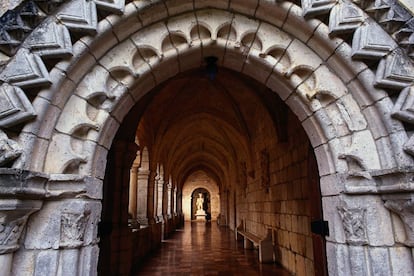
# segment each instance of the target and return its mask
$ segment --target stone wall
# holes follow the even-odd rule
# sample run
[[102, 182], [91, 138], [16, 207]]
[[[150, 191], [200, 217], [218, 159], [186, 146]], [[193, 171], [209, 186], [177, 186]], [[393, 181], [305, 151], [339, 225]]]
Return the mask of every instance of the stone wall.
[[[296, 275], [314, 275], [312, 235], [310, 229], [312, 204], [320, 205], [320, 201], [310, 199], [310, 189], [318, 189], [318, 186], [311, 186], [308, 179], [310, 175], [318, 175], [317, 171], [308, 172], [309, 143], [306, 135], [294, 115], [289, 113], [287, 131], [287, 142], [278, 142], [267, 128], [259, 127], [256, 139], [256, 159], [255, 166], [250, 170], [255, 177], [248, 177], [246, 198], [239, 189], [237, 203], [238, 209], [242, 211], [237, 215], [245, 224], [246, 230], [262, 237], [266, 236], [268, 229], [272, 230], [275, 249], [274, 259]], [[263, 183], [266, 179], [266, 169], [261, 167], [268, 165], [269, 170], [269, 183]], [[267, 122], [262, 119], [261, 124]], [[266, 148], [266, 154], [262, 150]]]

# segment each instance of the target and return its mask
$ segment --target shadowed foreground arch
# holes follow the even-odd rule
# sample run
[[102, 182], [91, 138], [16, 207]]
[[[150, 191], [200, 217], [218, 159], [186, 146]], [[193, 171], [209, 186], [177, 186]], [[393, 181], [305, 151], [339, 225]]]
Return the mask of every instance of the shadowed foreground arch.
[[[100, 1], [75, 1], [68, 1], [54, 11], [32, 32], [16, 50], [6, 53], [11, 57], [0, 70], [0, 75], [4, 114], [0, 122], [6, 153], [2, 155], [3, 199], [7, 235], [1, 260], [4, 273], [24, 271], [53, 274], [57, 271], [95, 274], [98, 253], [97, 226], [100, 216], [103, 183], [111, 185], [104, 179], [108, 149], [116, 147], [119, 153], [131, 152], [131, 160], [122, 159], [122, 178], [129, 179], [128, 171], [137, 151], [134, 141], [130, 139], [115, 145], [111, 142], [120, 125], [128, 125], [125, 115], [133, 109], [142, 112], [150, 99], [148, 92], [180, 73], [203, 66], [205, 57], [216, 56], [218, 65], [251, 77], [277, 94], [297, 116], [312, 143], [319, 169], [324, 216], [330, 227], [330, 233], [327, 238], [328, 272], [333, 275], [375, 272], [398, 275], [413, 273], [412, 166], [413, 141], [405, 127], [413, 121], [410, 106], [413, 76], [410, 47], [406, 50], [400, 41], [394, 41], [375, 19], [364, 13], [383, 9], [375, 4], [359, 7], [349, 2], [339, 3], [329, 1], [320, 6], [310, 0], [302, 1], [302, 9], [291, 2], [272, 3], [265, 1], [253, 6], [231, 1], [199, 2], [178, 1], [132, 2], [124, 6], [120, 1], [110, 5]], [[368, 42], [374, 32], [385, 42], [380, 51]], [[412, 17], [408, 12], [393, 6], [389, 15], [398, 14], [407, 21]], [[48, 41], [49, 30], [60, 38], [44, 47], [36, 39]], [[83, 21], [72, 22], [70, 18], [77, 16], [79, 4], [84, 10]], [[96, 13], [96, 8], [117, 13], [104, 18]], [[352, 46], [340, 38], [354, 31]], [[317, 16], [330, 13], [329, 26]], [[352, 14], [359, 15], [350, 23], [343, 19]], [[76, 42], [71, 45], [70, 34]], [[372, 65], [370, 58], [379, 62]], [[25, 236], [19, 237], [25, 227]], [[407, 36], [402, 30], [399, 37]]]

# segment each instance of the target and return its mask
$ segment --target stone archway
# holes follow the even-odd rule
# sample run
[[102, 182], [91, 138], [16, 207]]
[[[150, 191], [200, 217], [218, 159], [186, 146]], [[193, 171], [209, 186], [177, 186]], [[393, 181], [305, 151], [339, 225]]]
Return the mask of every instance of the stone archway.
[[[20, 48], [10, 47], [10, 58], [1, 70], [0, 75], [4, 114], [1, 123], [6, 154], [2, 155], [3, 178], [19, 176], [19, 180], [4, 191], [5, 197], [44, 202], [41, 210], [30, 217], [24, 241], [26, 247], [17, 251], [17, 239], [7, 242], [13, 244], [2, 258], [15, 273], [22, 269], [39, 272], [46, 263], [58, 263], [58, 259], [70, 259], [74, 261], [49, 267], [50, 271], [77, 271], [80, 253], [85, 256], [81, 273], [93, 273], [98, 249], [96, 245], [96, 224], [99, 219], [106, 155], [116, 132], [126, 113], [152, 88], [178, 73], [201, 66], [204, 56], [217, 56], [220, 65], [253, 77], [277, 93], [299, 118], [311, 141], [318, 161], [325, 218], [331, 224], [327, 247], [329, 273], [346, 275], [355, 272], [379, 271], [387, 274], [412, 273], [412, 185], [411, 181], [413, 144], [403, 124], [412, 124], [411, 105], [413, 73], [411, 43], [404, 43], [411, 29], [399, 32], [395, 42], [386, 31], [393, 32], [395, 22], [408, 21], [413, 17], [399, 6], [356, 5], [349, 2], [339, 3], [328, 1], [320, 6], [311, 0], [302, 1], [302, 9], [291, 2], [272, 3], [266, 1], [250, 6], [236, 2], [202, 2], [198, 7], [187, 1], [173, 1], [148, 3], [134, 2], [124, 6], [123, 2], [83, 1], [74, 0], [66, 3], [52, 12], [56, 17], [50, 16], [26, 38]], [[40, 205], [8, 204], [9, 211], [24, 219], [17, 224], [23, 227], [29, 214]], [[101, 18], [98, 25], [96, 8], [120, 14]], [[388, 29], [377, 24], [375, 18], [385, 15], [389, 17]], [[350, 32], [355, 32], [351, 46], [339, 37]], [[329, 27], [316, 17], [330, 12]], [[14, 229], [16, 222], [14, 215], [4, 222]], [[72, 56], [54, 64], [49, 58]], [[80, 20], [76, 19], [79, 5], [84, 12]], [[361, 263], [350, 261], [353, 256], [361, 256]], [[75, 31], [91, 34], [79, 39]], [[378, 64], [359, 62], [375, 59]], [[52, 41], [48, 34], [55, 34], [58, 39]], [[73, 46], [70, 41], [70, 35], [77, 41]], [[394, 104], [388, 93], [393, 97], [399, 94]], [[29, 259], [36, 259], [34, 267]], [[372, 33], [378, 33], [378, 42]], [[72, 229], [75, 221], [78, 228]]]
[[194, 213], [195, 215], [194, 205], [194, 193], [197, 197], [196, 189], [203, 189], [208, 192], [209, 196], [209, 209], [211, 220], [216, 221], [218, 218], [220, 211], [220, 201], [219, 188], [216, 182], [203, 171], [197, 171], [188, 176], [188, 180], [184, 183], [182, 191], [183, 193], [183, 207], [182, 209], [185, 220], [195, 220]]

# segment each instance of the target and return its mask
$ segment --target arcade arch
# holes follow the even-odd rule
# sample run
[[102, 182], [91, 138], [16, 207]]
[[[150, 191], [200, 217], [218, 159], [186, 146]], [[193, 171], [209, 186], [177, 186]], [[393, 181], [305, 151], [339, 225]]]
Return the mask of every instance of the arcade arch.
[[[56, 265], [50, 269], [82, 270], [82, 274], [95, 272], [98, 249], [96, 241], [102, 194], [102, 184], [107, 187], [117, 179], [104, 177], [109, 165], [118, 168], [124, 182], [129, 183], [129, 171], [138, 149], [134, 141], [135, 129], [125, 130], [114, 140], [115, 132], [129, 123], [128, 113], [139, 113], [149, 100], [148, 92], [181, 72], [200, 67], [207, 56], [216, 56], [218, 65], [252, 77], [278, 94], [299, 119], [312, 144], [318, 164], [325, 220], [329, 222], [331, 232], [327, 238], [328, 270], [330, 274], [345, 275], [358, 270], [364, 272], [380, 270], [386, 274], [412, 273], [412, 184], [412, 142], [402, 122], [413, 123], [409, 105], [411, 95], [412, 65], [407, 53], [380, 28], [380, 37], [389, 43], [378, 51], [363, 42], [378, 25], [361, 8], [347, 1], [339, 3], [332, 1], [317, 7], [310, 1], [302, 1], [303, 10], [291, 2], [274, 3], [262, 1], [253, 7], [237, 2], [195, 3], [184, 1], [157, 1], [150, 4], [139, 1], [128, 3], [125, 9], [98, 1], [69, 1], [44, 21], [39, 30], [51, 28], [66, 38], [54, 48], [44, 50], [31, 36], [0, 71], [3, 94], [14, 95], [9, 101], [21, 108], [2, 120], [3, 140], [8, 146], [2, 160], [5, 167], [4, 177], [24, 174], [19, 178], [31, 184], [12, 183], [23, 190], [24, 198], [12, 189], [4, 192], [8, 197], [31, 201], [24, 204], [7, 205], [11, 212], [17, 212], [24, 222], [28, 219], [28, 230], [22, 240], [25, 246], [19, 249], [17, 238], [2, 257], [5, 271], [37, 270], [48, 260]], [[71, 258], [72, 262], [54, 262], [58, 255], [65, 260], [67, 249], [76, 248], [75, 253], [85, 255], [84, 265], [78, 266], [78, 258]], [[93, 33], [96, 27], [98, 33], [80, 38], [71, 48], [68, 29]], [[97, 24], [96, 5], [123, 15], [110, 15]], [[352, 49], [345, 41], [327, 36], [355, 31]], [[86, 11], [83, 23], [67, 20], [77, 13], [75, 6], [80, 5]], [[68, 56], [73, 56], [47, 68], [41, 58]], [[303, 19], [302, 12], [308, 18], [331, 12], [329, 27], [318, 19]], [[340, 16], [345, 16], [355, 11], [359, 18], [353, 23], [341, 22]], [[72, 238], [71, 221], [80, 221], [82, 231]], [[185, 164], [164, 164], [168, 175], [170, 169], [184, 170]], [[379, 60], [378, 66], [357, 61], [366, 58]], [[148, 192], [148, 206], [153, 206], [154, 190]], [[28, 73], [16, 69], [23, 64], [30, 64]], [[358, 263], [348, 261], [355, 255], [365, 257]], [[353, 229], [349, 221], [356, 221], [363, 229]], [[123, 160], [123, 164], [110, 164], [110, 158]], [[45, 85], [51, 81], [51, 86], [39, 90], [31, 88]], [[394, 104], [386, 91], [398, 96]], [[380, 10], [376, 3], [365, 10]], [[227, 205], [238, 196], [230, 193]], [[233, 135], [241, 146], [247, 143]], [[154, 161], [163, 154], [154, 151]], [[106, 158], [111, 147], [115, 156]], [[224, 171], [220, 177], [229, 182]], [[28, 90], [29, 101], [22, 89]], [[104, 191], [103, 207], [107, 208]], [[28, 259], [36, 259], [34, 267]], [[115, 154], [134, 153], [120, 157]], [[47, 250], [55, 250], [52, 257]], [[266, 161], [266, 151], [262, 155]], [[31, 185], [41, 188], [31, 189]]]

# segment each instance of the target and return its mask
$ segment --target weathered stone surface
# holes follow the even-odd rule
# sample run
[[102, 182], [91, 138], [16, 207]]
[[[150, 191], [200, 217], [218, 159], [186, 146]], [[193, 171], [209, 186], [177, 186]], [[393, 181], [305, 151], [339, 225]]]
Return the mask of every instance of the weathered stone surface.
[[35, 110], [34, 109], [24, 93], [20, 88], [8, 85], [4, 83], [0, 88], [0, 127], [8, 127], [16, 125], [33, 118], [36, 116]]
[[[372, 69], [377, 75], [376, 84], [394, 92], [413, 84], [411, 57], [410, 25], [394, 36], [399, 42], [404, 41], [406, 55], [385, 32], [392, 33], [407, 20], [407, 14], [393, 3], [377, 1], [367, 3], [302, 0], [303, 12], [308, 17], [330, 13], [330, 31], [320, 20], [303, 20], [301, 8], [291, 3], [224, 1], [203, 1], [175, 3], [160, 1], [132, 1], [125, 7], [124, 0], [100, 1], [73, 0], [67, 2], [57, 14], [58, 22], [41, 25], [26, 41], [22, 48], [0, 72], [3, 87], [8, 87], [4, 98], [14, 95], [14, 101], [5, 101], [5, 112], [18, 109], [19, 117], [0, 126], [13, 128], [33, 117], [30, 101], [37, 96], [35, 109], [46, 113], [21, 135], [18, 142], [30, 141], [37, 149], [23, 148], [26, 165], [39, 171], [62, 173], [50, 176], [45, 197], [62, 199], [58, 202], [49, 201], [44, 214], [36, 217], [44, 224], [31, 219], [26, 241], [29, 249], [46, 249], [39, 253], [16, 254], [16, 262], [27, 258], [23, 268], [35, 267], [36, 274], [63, 273], [93, 274], [96, 268], [98, 250], [94, 239], [98, 236], [91, 229], [99, 217], [100, 205], [92, 206], [70, 203], [73, 196], [94, 199], [101, 198], [102, 180], [105, 176], [106, 156], [116, 132], [131, 108], [151, 89], [181, 72], [202, 66], [204, 55], [218, 56], [218, 64], [250, 76], [269, 86], [289, 104], [310, 136], [318, 161], [319, 175], [323, 177], [324, 212], [332, 228], [347, 222], [345, 233], [333, 228], [328, 244], [329, 272], [335, 275], [366, 274], [413, 274], [411, 253], [408, 249], [399, 251], [394, 239], [388, 212], [383, 207], [379, 194], [403, 192], [410, 195], [412, 183], [390, 173], [388, 179], [374, 174], [382, 168], [395, 168], [406, 177], [410, 174], [399, 167], [412, 167], [412, 160], [401, 148], [414, 155], [414, 143], [398, 120], [412, 124], [412, 90], [405, 89], [399, 96], [394, 107], [386, 91], [374, 89]], [[206, 163], [218, 162], [219, 179], [233, 179], [234, 175], [224, 170], [232, 167], [232, 159], [244, 158], [247, 163], [249, 184], [243, 190], [254, 203], [245, 205], [237, 199], [238, 190], [230, 185], [222, 191], [223, 210], [230, 210], [223, 218], [224, 223], [235, 226], [239, 214], [231, 214], [230, 205], [241, 204], [250, 230], [256, 233], [264, 233], [266, 227], [281, 227], [281, 261], [296, 272], [313, 271], [304, 267], [311, 257], [304, 260], [297, 232], [299, 228], [298, 210], [308, 210], [297, 199], [306, 200], [306, 190], [285, 188], [291, 171], [301, 173], [307, 169], [300, 163], [290, 171], [273, 171], [269, 156], [269, 176], [265, 182], [272, 196], [280, 197], [281, 220], [271, 219], [275, 206], [265, 201], [260, 180], [260, 166], [254, 167], [260, 153], [276, 135], [260, 119], [255, 124], [242, 122], [235, 125], [235, 133], [246, 131], [249, 143], [253, 140], [256, 146], [248, 151], [239, 150], [227, 156], [218, 155], [228, 144], [213, 149], [201, 143], [188, 148], [190, 153], [200, 148], [208, 152]], [[351, 32], [361, 24], [354, 36], [354, 58], [381, 59], [377, 71], [376, 64], [369, 62], [370, 70], [362, 63], [352, 61], [348, 43], [327, 36]], [[411, 205], [386, 203], [387, 207], [404, 217], [403, 221], [410, 227]], [[94, 36], [97, 25], [97, 8], [118, 14], [104, 19], [102, 34]], [[53, 57], [67, 59], [57, 63], [62, 73], [49, 78], [48, 71], [54, 60], [41, 61]], [[5, 145], [19, 153], [4, 162], [10, 163], [23, 151], [12, 139], [3, 134]], [[161, 208], [166, 189], [160, 189], [157, 203], [150, 194], [147, 202]], [[294, 150], [276, 161], [290, 164], [299, 154]], [[54, 84], [53, 88], [38, 95], [35, 86], [46, 86], [51, 80]], [[3, 195], [14, 197], [19, 190], [6, 186]], [[38, 190], [33, 189], [30, 196], [43, 196], [44, 179]], [[92, 36], [79, 40], [72, 49], [68, 28], [74, 42], [86, 32]], [[5, 38], [17, 47], [22, 39], [14, 36]], [[337, 211], [340, 196], [350, 205]], [[23, 30], [19, 15], [12, 18], [14, 25]], [[176, 137], [156, 137], [173, 145]], [[298, 145], [302, 143], [295, 133], [288, 135]], [[261, 130], [266, 136], [263, 140], [254, 141]], [[269, 22], [283, 28], [284, 33], [264, 22]], [[372, 15], [371, 19], [355, 5], [359, 5]], [[92, 179], [78, 179], [79, 175], [94, 175]], [[177, 13], [181, 16], [174, 22], [168, 18]], [[116, 38], [129, 46], [118, 47]], [[248, 114], [257, 114], [258, 109], [250, 108]], [[16, 86], [28, 89], [27, 96]], [[202, 7], [215, 7], [220, 9], [199, 10]], [[240, 13], [252, 15], [255, 19], [243, 17]], [[291, 182], [296, 184], [306, 180], [301, 178]], [[177, 161], [173, 166], [188, 166]], [[14, 265], [15, 274], [19, 274], [18, 265]], [[217, 108], [227, 107], [218, 101]], [[247, 159], [246, 153], [251, 151], [253, 156]], [[211, 132], [207, 131], [200, 136], [209, 136]], [[169, 217], [158, 211], [159, 217]], [[106, 44], [101, 42], [107, 38], [111, 41]], [[361, 235], [360, 223], [365, 224]], [[221, 117], [230, 122], [234, 118]], [[406, 246], [413, 246], [408, 238]], [[60, 249], [59, 254], [49, 248]], [[233, 106], [241, 108], [235, 100]], [[154, 116], [165, 109], [158, 109]], [[363, 196], [359, 193], [378, 195]], [[195, 120], [202, 126], [204, 121]], [[49, 119], [49, 115], [60, 120]]]
[[316, 15], [329, 13], [330, 10], [335, 6], [336, 2], [336, 0], [302, 0], [303, 13], [305, 17], [306, 16], [311, 17]]
[[40, 26], [37, 31], [27, 38], [25, 45], [35, 53], [42, 57], [64, 58], [72, 55], [72, 44], [69, 32], [65, 26], [56, 24], [53, 20]]
[[97, 223], [100, 218], [101, 205], [99, 201], [92, 201], [76, 199], [69, 199], [65, 201], [51, 201], [44, 204], [42, 210], [31, 217], [28, 223], [28, 230], [24, 244], [27, 249], [48, 249], [71, 248], [78, 248], [85, 245], [97, 244]]
[[329, 24], [329, 29], [330, 33], [335, 35], [340, 34], [352, 32], [361, 25], [365, 18], [364, 14], [361, 9], [360, 9], [355, 5], [351, 3], [347, 2], [341, 2], [334, 6], [330, 13]]
[[412, 247], [414, 244], [414, 231], [413, 233], [414, 225], [414, 206], [413, 199], [409, 196], [405, 196], [405, 198], [401, 198], [395, 197], [395, 199], [391, 195], [385, 203], [385, 207], [396, 213], [401, 218], [404, 223], [407, 238], [405, 242], [408, 245]]
[[379, 86], [394, 89], [401, 89], [406, 87], [412, 84], [414, 80], [414, 67], [411, 61], [405, 58], [404, 54], [401, 50], [397, 49], [390, 54], [385, 58], [381, 60], [378, 66], [375, 83]]
[[97, 14], [95, 1], [78, 0], [74, 0], [65, 5], [63, 9], [58, 12], [57, 17], [62, 23], [70, 29], [76, 31], [82, 31], [94, 34], [96, 32], [97, 20]]
[[43, 85], [50, 83], [49, 74], [44, 64], [38, 55], [32, 54], [26, 49], [20, 49], [14, 57], [6, 66], [0, 73], [0, 80], [10, 83], [17, 86], [23, 87], [27, 87]]
[[360, 26], [356, 31], [354, 35], [352, 46], [353, 58], [357, 58], [376, 59], [383, 57], [398, 46], [396, 44], [382, 28], [375, 23]]

